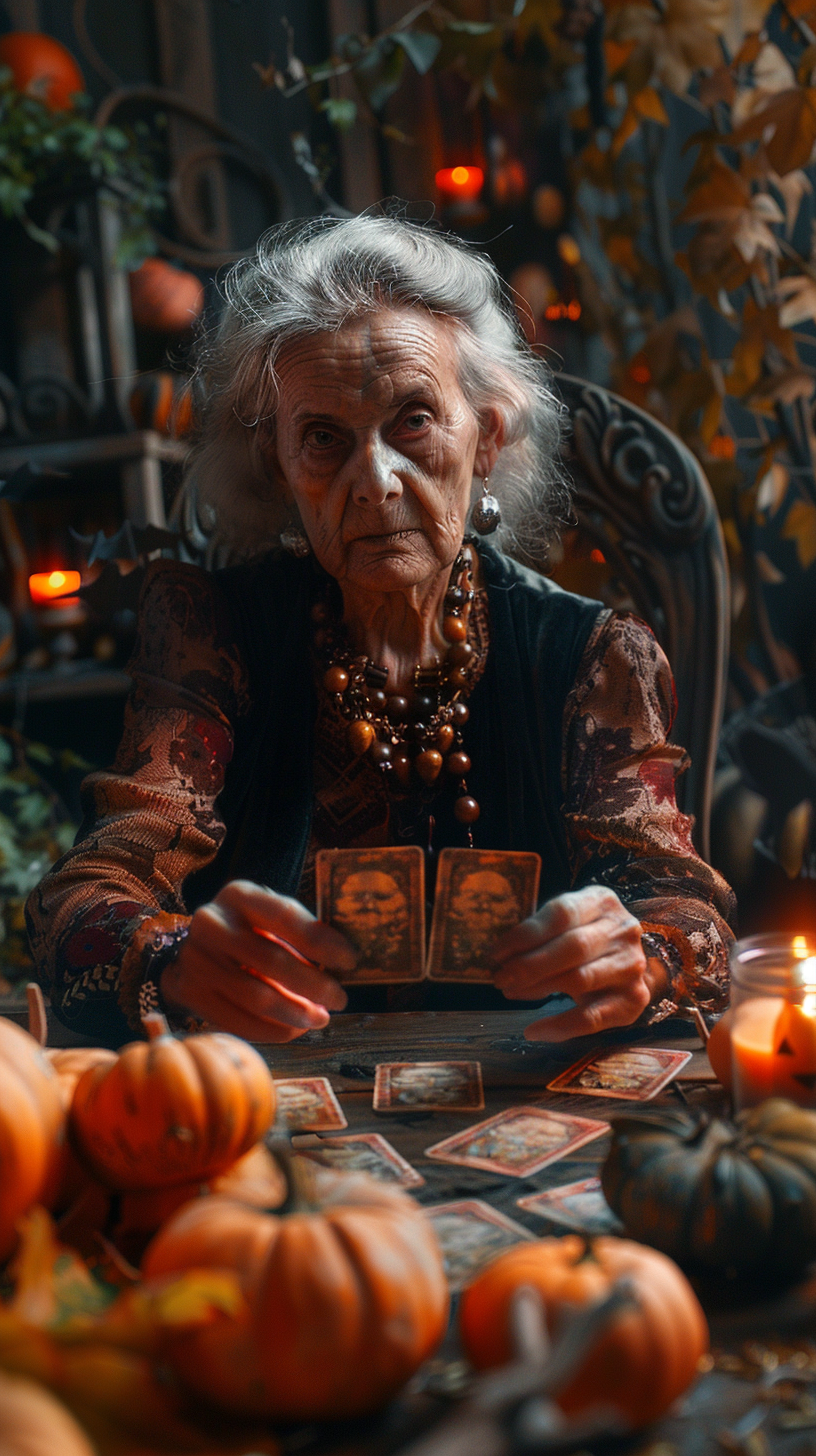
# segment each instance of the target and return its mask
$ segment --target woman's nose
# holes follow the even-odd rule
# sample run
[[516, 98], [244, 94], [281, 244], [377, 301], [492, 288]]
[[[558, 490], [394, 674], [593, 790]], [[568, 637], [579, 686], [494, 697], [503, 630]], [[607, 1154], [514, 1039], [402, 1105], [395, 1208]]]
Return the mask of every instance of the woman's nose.
[[355, 503], [362, 505], [379, 505], [389, 499], [399, 498], [404, 488], [397, 468], [401, 458], [383, 440], [375, 436], [364, 444], [351, 463], [354, 474], [351, 491]]

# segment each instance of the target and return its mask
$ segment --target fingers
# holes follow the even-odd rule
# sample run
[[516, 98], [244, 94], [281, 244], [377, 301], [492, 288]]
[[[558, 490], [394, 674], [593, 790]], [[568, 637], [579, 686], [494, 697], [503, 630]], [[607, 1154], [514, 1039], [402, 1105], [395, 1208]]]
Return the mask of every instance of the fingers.
[[353, 970], [357, 962], [357, 953], [345, 936], [334, 928], [319, 921], [298, 901], [248, 881], [232, 881], [222, 889], [212, 903], [227, 912], [230, 917], [261, 933], [268, 931], [290, 943], [293, 948], [317, 964], [339, 971]]
[[499, 938], [493, 952], [493, 959], [499, 964], [543, 945], [570, 931], [599, 919], [622, 914], [628, 914], [614, 891], [604, 886], [594, 885], [568, 892], [546, 903], [534, 914]]
[[525, 1029], [525, 1039], [532, 1041], [559, 1042], [574, 1038], [598, 1033], [615, 1027], [631, 1025], [649, 1004], [648, 989], [643, 987], [644, 994], [638, 994], [636, 990], [611, 990], [587, 999], [584, 1003], [557, 1015], [534, 1022]]
[[233, 922], [225, 918], [221, 907], [213, 904], [200, 908], [191, 922], [189, 941], [203, 953], [217, 960], [231, 962], [234, 966], [247, 967], [288, 989], [296, 995], [325, 1006], [330, 1010], [342, 1010], [348, 1000], [337, 980], [312, 963], [306, 964], [288, 951], [285, 945], [268, 939], [240, 921]]
[[619, 974], [624, 979], [634, 972], [643, 973], [646, 963], [641, 941], [641, 926], [635, 918], [625, 912], [616, 918], [608, 917], [565, 933], [553, 941], [505, 961], [494, 977], [495, 984], [511, 999], [528, 999], [563, 991], [576, 999], [597, 989], [599, 985]]
[[252, 1041], [282, 1041], [327, 1024], [329, 1017], [325, 1007], [291, 994], [284, 988], [259, 979], [236, 965], [219, 963], [188, 940], [184, 945], [176, 961], [167, 966], [162, 976], [162, 993], [169, 1004]]

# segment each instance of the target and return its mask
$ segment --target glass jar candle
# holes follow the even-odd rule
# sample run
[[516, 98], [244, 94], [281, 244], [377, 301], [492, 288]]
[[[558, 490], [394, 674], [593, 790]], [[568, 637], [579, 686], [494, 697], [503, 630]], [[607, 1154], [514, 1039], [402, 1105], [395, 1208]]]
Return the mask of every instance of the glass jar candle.
[[805, 937], [764, 934], [738, 941], [731, 951], [731, 1049], [735, 1110], [753, 1106], [771, 1096], [785, 1097], [807, 1107], [816, 1107], [816, 945]]

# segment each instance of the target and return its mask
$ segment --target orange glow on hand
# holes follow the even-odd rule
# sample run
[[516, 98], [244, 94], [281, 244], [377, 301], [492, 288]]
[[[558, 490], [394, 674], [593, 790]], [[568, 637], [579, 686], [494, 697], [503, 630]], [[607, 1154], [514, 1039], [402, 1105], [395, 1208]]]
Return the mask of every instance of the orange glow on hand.
[[435, 178], [436, 185], [440, 193], [447, 199], [474, 200], [481, 192], [484, 182], [484, 172], [481, 167], [459, 165], [437, 171]]
[[81, 583], [80, 572], [73, 570], [65, 571], [56, 570], [49, 572], [35, 573], [29, 576], [28, 584], [31, 599], [34, 604], [40, 604], [63, 600], [70, 594], [78, 591]]

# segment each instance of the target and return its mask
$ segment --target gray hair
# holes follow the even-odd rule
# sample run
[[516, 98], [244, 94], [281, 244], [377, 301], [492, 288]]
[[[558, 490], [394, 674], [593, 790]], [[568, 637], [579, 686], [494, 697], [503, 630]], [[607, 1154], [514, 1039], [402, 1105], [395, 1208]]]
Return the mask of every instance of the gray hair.
[[489, 484], [501, 502], [503, 520], [496, 543], [522, 557], [541, 560], [556, 523], [563, 521], [568, 495], [561, 468], [560, 445], [563, 408], [551, 390], [549, 370], [526, 343], [501, 279], [491, 260], [454, 236], [402, 218], [368, 213], [346, 219], [322, 217], [283, 225], [265, 234], [253, 254], [236, 262], [221, 285], [224, 305], [217, 325], [199, 341], [196, 379], [197, 413], [203, 424], [188, 474], [205, 520], [216, 525], [216, 541], [233, 557], [249, 557], [277, 545], [287, 514], [269, 468], [277, 402], [276, 358], [286, 344], [305, 335], [339, 330], [348, 322], [385, 307], [417, 307], [453, 323], [462, 392], [478, 420], [490, 409], [498, 410], [504, 423], [504, 442]]

